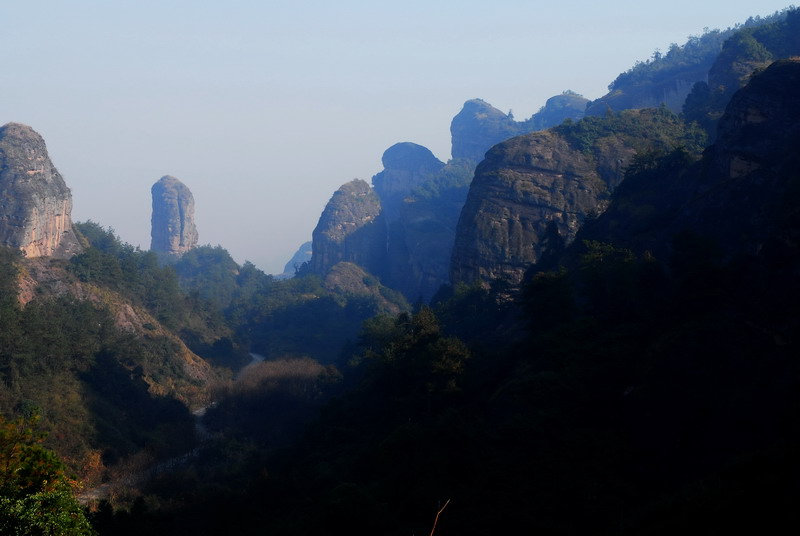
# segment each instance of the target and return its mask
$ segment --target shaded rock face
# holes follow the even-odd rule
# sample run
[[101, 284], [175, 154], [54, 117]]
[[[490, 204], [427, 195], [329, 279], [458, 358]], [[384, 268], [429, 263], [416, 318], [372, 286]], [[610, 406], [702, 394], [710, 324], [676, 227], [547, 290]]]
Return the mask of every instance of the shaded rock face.
[[465, 103], [462, 109], [453, 119], [451, 123], [452, 155], [454, 159], [462, 158], [478, 162], [482, 160], [487, 150], [498, 143], [527, 131], [523, 125], [514, 121], [510, 116], [493, 107], [481, 99], [473, 99]]
[[419, 189], [404, 196], [397, 208], [397, 217], [388, 225], [388, 264], [387, 273], [381, 277], [384, 283], [400, 291], [411, 301], [428, 300], [437, 292], [440, 286], [449, 282], [449, 267], [456, 226], [461, 211], [463, 207], [474, 171], [474, 167], [471, 162], [462, 160], [450, 162], [435, 174], [429, 176]]
[[430, 150], [420, 145], [408, 142], [395, 144], [384, 152], [382, 159], [384, 170], [372, 177], [372, 182], [386, 209], [388, 204], [396, 205], [404, 196], [412, 191], [444, 167], [445, 164], [437, 159]]
[[312, 235], [312, 248], [311, 269], [314, 273], [325, 274], [336, 264], [343, 261], [357, 264], [373, 274], [380, 274], [384, 270], [386, 258], [386, 225], [382, 212], [381, 202], [377, 195], [365, 181], [356, 179], [339, 187], [326, 206]]
[[0, 244], [22, 250], [27, 257], [49, 257], [66, 258], [82, 251], [72, 226], [71, 217], [72, 202], [70, 190], [50, 160], [43, 138], [31, 128], [22, 124], [10, 123], [0, 128]]
[[[697, 182], [691, 198], [681, 211], [673, 230], [688, 228], [714, 238], [725, 249], [755, 254], [763, 247], [767, 237], [779, 234], [778, 229], [792, 223], [795, 235], [787, 241], [797, 243], [800, 220], [796, 213], [800, 202], [800, 86], [800, 60], [784, 60], [774, 63], [762, 73], [754, 77], [747, 86], [734, 95], [718, 125], [717, 143], [713, 148], [711, 163]], [[727, 222], [723, 227], [718, 222]]]
[[[718, 125], [717, 143], [705, 152], [701, 161], [689, 166], [669, 167], [651, 180], [626, 181], [609, 209], [581, 235], [587, 239], [602, 239], [636, 251], [650, 251], [658, 258], [669, 259], [673, 253], [673, 238], [686, 231], [712, 241], [714, 249], [725, 255], [766, 255], [774, 259], [798, 258], [800, 239], [800, 151], [800, 61], [783, 60], [773, 64], [732, 97]], [[780, 262], [779, 270], [789, 269], [788, 263]]]
[[164, 254], [170, 257], [178, 257], [196, 246], [198, 241], [198, 235], [194, 219], [194, 201], [191, 191], [177, 178], [168, 175], [163, 177], [152, 186], [151, 250], [160, 254]]

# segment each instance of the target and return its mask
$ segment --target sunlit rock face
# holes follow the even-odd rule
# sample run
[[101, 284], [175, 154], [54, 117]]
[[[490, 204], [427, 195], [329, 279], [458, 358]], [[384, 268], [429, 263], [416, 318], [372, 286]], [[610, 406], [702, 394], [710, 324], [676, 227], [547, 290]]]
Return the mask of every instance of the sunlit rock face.
[[198, 235], [194, 218], [194, 201], [191, 191], [177, 178], [168, 175], [163, 177], [152, 186], [151, 251], [171, 257], [178, 257], [196, 246], [198, 241]]
[[[597, 208], [607, 197], [609, 184], [601, 178], [595, 156], [578, 151], [562, 138], [550, 131], [544, 131], [513, 138], [492, 148], [477, 169], [457, 227], [451, 266], [451, 281], [462, 282], [505, 280], [513, 284], [519, 283], [528, 267], [540, 258], [544, 235], [553, 224], [567, 241], [574, 236], [586, 215]], [[630, 160], [634, 151], [630, 148], [609, 146], [609, 154], [600, 155], [602, 160]]]
[[0, 129], [0, 244], [21, 249], [26, 257], [49, 257], [66, 258], [80, 251], [80, 246], [72, 226], [71, 217], [72, 202], [70, 190], [49, 158], [44, 140], [30, 126], [10, 122]]
[[383, 272], [386, 260], [386, 226], [382, 212], [381, 202], [377, 195], [365, 181], [356, 179], [341, 186], [334, 194], [326, 206], [312, 235], [312, 250], [311, 269], [314, 273], [325, 274], [336, 264], [343, 261], [357, 264], [371, 273], [378, 274]]
[[612, 115], [596, 124], [607, 124], [608, 129], [594, 137], [576, 138], [571, 125], [515, 137], [493, 147], [478, 166], [457, 226], [450, 271], [451, 282], [463, 283], [504, 281], [512, 285], [521, 283], [527, 270], [536, 263], [557, 243], [567, 244], [572, 241], [588, 216], [601, 214], [607, 208], [610, 194], [624, 179], [626, 170], [636, 154], [653, 150], [668, 151], [683, 132], [682, 123], [672, 123], [670, 128], [665, 127], [671, 116], [657, 109], [625, 111], [615, 119]]

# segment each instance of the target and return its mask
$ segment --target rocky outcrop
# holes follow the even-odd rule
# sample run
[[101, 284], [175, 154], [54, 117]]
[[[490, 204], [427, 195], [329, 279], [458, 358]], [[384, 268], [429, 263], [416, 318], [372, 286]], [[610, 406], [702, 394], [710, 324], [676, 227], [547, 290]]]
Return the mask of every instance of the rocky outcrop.
[[382, 212], [381, 202], [377, 195], [365, 181], [356, 179], [339, 187], [326, 206], [312, 235], [312, 250], [311, 269], [314, 273], [325, 274], [336, 264], [343, 261], [357, 264], [373, 274], [383, 273], [386, 257], [386, 225]]
[[589, 100], [578, 94], [568, 90], [547, 100], [545, 105], [535, 114], [525, 121], [515, 121], [511, 114], [506, 114], [480, 99], [474, 99], [466, 102], [461, 110], [451, 121], [452, 155], [454, 159], [466, 159], [476, 163], [483, 160], [485, 153], [493, 146], [512, 137], [552, 127], [561, 124], [565, 119], [578, 120], [582, 118]]
[[380, 198], [388, 222], [396, 221], [398, 215], [399, 206], [405, 197], [443, 168], [445, 164], [437, 159], [430, 150], [423, 146], [408, 142], [395, 144], [384, 152], [382, 159], [384, 170], [372, 177], [372, 182], [376, 192]]
[[[608, 192], [608, 185], [601, 179], [591, 155], [576, 150], [563, 138], [549, 131], [514, 138], [494, 147], [478, 167], [457, 227], [451, 267], [451, 281], [456, 282], [488, 281], [502, 279], [518, 284], [526, 269], [541, 256], [540, 241], [552, 221], [564, 237], [573, 237], [587, 213], [597, 208]], [[630, 150], [619, 155], [627, 161], [632, 157], [634, 151]]]
[[674, 135], [682, 131], [682, 123], [668, 112], [656, 110], [631, 111], [601, 119], [594, 117], [588, 130], [582, 125], [570, 125], [513, 138], [492, 148], [478, 167], [458, 223], [451, 265], [451, 281], [471, 283], [478, 280], [486, 283], [500, 279], [514, 285], [522, 281], [525, 271], [545, 254], [545, 243], [554, 243], [556, 231], [563, 242], [570, 242], [588, 215], [601, 213], [607, 205], [610, 192], [621, 183], [626, 169], [636, 152], [655, 148], [666, 149], [676, 142]]
[[66, 258], [81, 250], [71, 222], [72, 199], [70, 191], [60, 174], [50, 160], [43, 138], [31, 128], [23, 124], [10, 123], [0, 128], [0, 244], [22, 250], [27, 257], [51, 257]]
[[197, 245], [198, 235], [194, 218], [194, 201], [191, 191], [177, 178], [168, 175], [163, 177], [152, 186], [151, 251], [174, 258], [180, 256]]
[[478, 162], [482, 160], [487, 150], [496, 144], [509, 138], [526, 132], [525, 127], [510, 116], [493, 107], [481, 99], [474, 99], [465, 102], [462, 109], [451, 121], [452, 156], [455, 160], [461, 158]]
[[558, 125], [568, 119], [575, 121], [584, 117], [587, 105], [590, 101], [581, 95], [568, 90], [561, 94], [549, 98], [541, 109], [528, 120], [530, 128], [526, 130], [530, 132], [549, 128]]

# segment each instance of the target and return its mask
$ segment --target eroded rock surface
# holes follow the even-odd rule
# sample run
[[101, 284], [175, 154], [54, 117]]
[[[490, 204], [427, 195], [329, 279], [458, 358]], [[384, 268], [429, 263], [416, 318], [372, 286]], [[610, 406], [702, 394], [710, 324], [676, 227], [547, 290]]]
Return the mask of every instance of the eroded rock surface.
[[379, 197], [365, 181], [356, 179], [341, 186], [334, 194], [326, 206], [312, 235], [312, 250], [311, 268], [314, 273], [325, 274], [336, 264], [343, 261], [357, 264], [373, 274], [382, 273], [385, 265], [386, 255], [386, 226]]
[[69, 257], [81, 250], [71, 222], [72, 199], [70, 190], [49, 158], [44, 140], [30, 126], [14, 123], [10, 123], [0, 128], [0, 244], [21, 249], [27, 257]]
[[196, 246], [198, 241], [198, 233], [195, 225], [194, 212], [194, 199], [190, 190], [177, 178], [168, 175], [163, 177], [152, 186], [151, 250], [172, 257], [178, 257]]

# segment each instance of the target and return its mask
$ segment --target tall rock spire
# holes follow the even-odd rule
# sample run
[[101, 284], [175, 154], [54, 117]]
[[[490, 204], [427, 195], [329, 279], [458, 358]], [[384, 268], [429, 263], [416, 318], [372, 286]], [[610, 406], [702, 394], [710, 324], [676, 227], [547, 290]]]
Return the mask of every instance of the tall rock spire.
[[0, 245], [21, 249], [27, 257], [68, 257], [80, 251], [80, 247], [72, 226], [71, 217], [72, 202], [71, 193], [60, 174], [50, 160], [43, 138], [29, 126], [15, 123], [10, 123], [0, 128]]
[[194, 201], [191, 191], [177, 178], [168, 175], [163, 177], [152, 186], [151, 251], [177, 258], [197, 245], [198, 238], [194, 217]]

